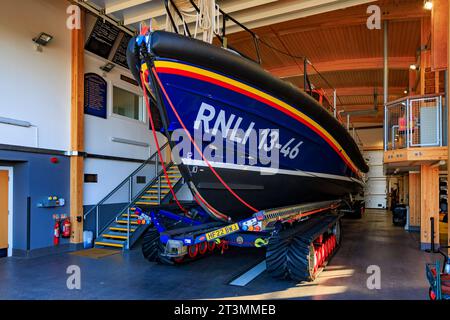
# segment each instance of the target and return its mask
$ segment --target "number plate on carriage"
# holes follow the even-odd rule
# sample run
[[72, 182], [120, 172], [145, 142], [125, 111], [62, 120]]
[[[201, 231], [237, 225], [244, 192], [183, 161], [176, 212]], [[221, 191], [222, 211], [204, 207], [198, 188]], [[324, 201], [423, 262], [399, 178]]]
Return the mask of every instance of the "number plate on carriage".
[[221, 237], [239, 230], [239, 227], [237, 223], [234, 224], [229, 226], [227, 226], [222, 228], [205, 234], [206, 236], [207, 241], [209, 241], [216, 238]]

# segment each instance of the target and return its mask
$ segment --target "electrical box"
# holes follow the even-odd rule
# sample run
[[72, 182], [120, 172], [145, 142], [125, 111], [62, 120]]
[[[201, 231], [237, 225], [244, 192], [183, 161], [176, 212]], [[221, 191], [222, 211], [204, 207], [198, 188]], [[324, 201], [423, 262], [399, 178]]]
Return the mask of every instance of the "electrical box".
[[59, 198], [56, 196], [49, 196], [44, 200], [38, 203], [37, 206], [38, 207], [42, 208], [46, 208], [63, 207], [65, 204], [65, 199], [63, 198]]

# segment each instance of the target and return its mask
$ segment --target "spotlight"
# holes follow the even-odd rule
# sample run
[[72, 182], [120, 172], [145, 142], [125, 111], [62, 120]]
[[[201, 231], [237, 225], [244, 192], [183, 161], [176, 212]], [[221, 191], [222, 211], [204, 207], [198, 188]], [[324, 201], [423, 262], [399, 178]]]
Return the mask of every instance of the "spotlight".
[[108, 73], [114, 69], [115, 68], [115, 64], [114, 64], [110, 62], [107, 63], [101, 67], [99, 68], [103, 71]]
[[408, 90], [404, 90], [404, 94], [408, 94]]
[[37, 45], [42, 46], [46, 46], [53, 38], [54, 37], [46, 33], [42, 32], [38, 35], [38, 36], [32, 39]]
[[424, 9], [428, 10], [432, 10], [433, 4], [431, 0], [425, 0], [424, 3]]

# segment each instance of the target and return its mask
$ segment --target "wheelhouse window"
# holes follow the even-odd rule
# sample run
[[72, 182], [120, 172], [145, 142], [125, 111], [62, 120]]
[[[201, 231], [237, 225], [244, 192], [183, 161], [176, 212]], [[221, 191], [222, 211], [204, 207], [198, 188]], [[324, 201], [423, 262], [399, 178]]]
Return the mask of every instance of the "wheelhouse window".
[[144, 111], [144, 102], [143, 97], [139, 95], [115, 86], [113, 86], [113, 113], [117, 115], [123, 116], [128, 118], [140, 121], [145, 122]]

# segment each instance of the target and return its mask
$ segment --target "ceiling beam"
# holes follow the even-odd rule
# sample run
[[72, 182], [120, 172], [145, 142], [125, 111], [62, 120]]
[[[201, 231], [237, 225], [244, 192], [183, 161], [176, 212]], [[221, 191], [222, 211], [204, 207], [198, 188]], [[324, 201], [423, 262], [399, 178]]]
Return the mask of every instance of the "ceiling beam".
[[152, 2], [151, 5], [147, 9], [138, 11], [134, 10], [131, 12], [125, 12], [124, 15], [124, 19], [123, 24], [125, 25], [129, 25], [137, 23], [148, 20], [151, 18], [155, 18], [164, 15], [166, 12], [165, 8], [162, 2], [158, 1], [159, 2]]
[[[343, 96], [373, 96], [375, 89], [381, 99], [383, 91], [383, 87], [379, 86], [380, 87], [340, 87], [336, 88], [337, 94], [342, 97]], [[404, 91], [408, 88], [404, 87], [389, 87], [389, 94], [397, 96], [398, 95], [404, 95]], [[329, 94], [332, 95], [332, 90], [323, 89]]]
[[[141, 22], [147, 20], [151, 18], [159, 18], [166, 15], [165, 7], [162, 2], [158, 1], [158, 5], [154, 7], [143, 10], [139, 12], [135, 12], [125, 15], [124, 25], [129, 25]], [[223, 3], [220, 7], [224, 12], [231, 13], [248, 9], [252, 9], [259, 6], [279, 1], [277, 0], [251, 0], [247, 1], [237, 0], [232, 0]], [[191, 23], [195, 21], [194, 17], [189, 19], [187, 19], [187, 23]], [[190, 29], [193, 30], [193, 28]]]
[[[362, 104], [357, 105], [345, 104], [338, 104], [337, 106], [338, 110], [351, 111], [355, 111], [370, 110], [368, 109], [372, 110], [374, 109], [374, 105], [372, 104]], [[381, 108], [383, 107], [380, 105], [378, 105], [379, 110]]]
[[[294, 24], [285, 24], [276, 29], [279, 35], [284, 35], [301, 32], [312, 32], [318, 29], [335, 28], [341, 26], [366, 25], [368, 15], [366, 11], [367, 6], [354, 6], [338, 13], [334, 12], [330, 12], [323, 14], [317, 19], [311, 20], [312, 19], [306, 20], [305, 19], [299, 20]], [[386, 20], [393, 21], [414, 21], [430, 15], [429, 11], [423, 9], [422, 5], [412, 2], [402, 3], [400, 6], [393, 1], [391, 2], [387, 2], [381, 6], [382, 14], [382, 21]]]
[[[245, 24], [247, 28], [252, 29], [265, 26], [315, 15], [321, 14], [332, 11], [343, 9], [354, 6], [375, 2], [374, 0], [323, 0], [325, 1], [308, 0], [308, 1], [285, 3], [280, 3], [272, 6], [268, 6], [257, 9], [253, 9], [251, 11], [245, 11], [232, 16], [241, 23]], [[227, 24], [227, 33], [230, 34], [241, 31], [243, 30], [232, 22]]]
[[279, 1], [277, 0], [249, 0], [245, 1], [239, 0], [235, 0], [233, 1], [226, 1], [222, 3], [219, 3], [220, 8], [224, 11], [228, 13], [230, 13], [240, 11], [257, 7], [263, 5]]
[[119, 11], [128, 9], [132, 7], [137, 6], [151, 1], [153, 0], [117, 0], [117, 1], [110, 3], [106, 3], [105, 6], [105, 12], [106, 14], [110, 14]]
[[[328, 61], [314, 63], [314, 67], [321, 73], [337, 71], [367, 70], [379, 69], [383, 68], [383, 57], [377, 57], [375, 58], [365, 58], [351, 59]], [[303, 71], [297, 64], [284, 67], [277, 68], [266, 70], [274, 75], [281, 78], [289, 78], [303, 75]], [[415, 63], [416, 59], [415, 57], [389, 57], [389, 69], [409, 69], [410, 65]], [[315, 74], [315, 70], [310, 67], [307, 74]]]

